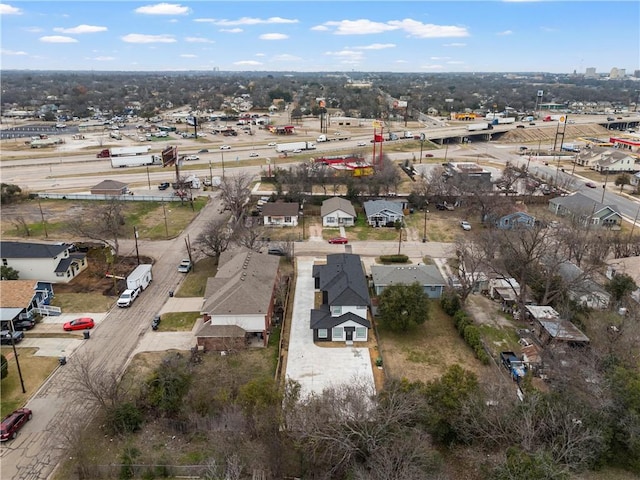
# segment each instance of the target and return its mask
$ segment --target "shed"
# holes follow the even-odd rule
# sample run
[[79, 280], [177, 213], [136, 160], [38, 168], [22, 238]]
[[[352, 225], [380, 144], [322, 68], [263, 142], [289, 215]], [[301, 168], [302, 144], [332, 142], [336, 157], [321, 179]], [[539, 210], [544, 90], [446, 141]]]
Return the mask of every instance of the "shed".
[[128, 191], [128, 185], [124, 183], [117, 181], [108, 179], [103, 181], [91, 188], [90, 193], [96, 195], [106, 195], [117, 196], [126, 194]]

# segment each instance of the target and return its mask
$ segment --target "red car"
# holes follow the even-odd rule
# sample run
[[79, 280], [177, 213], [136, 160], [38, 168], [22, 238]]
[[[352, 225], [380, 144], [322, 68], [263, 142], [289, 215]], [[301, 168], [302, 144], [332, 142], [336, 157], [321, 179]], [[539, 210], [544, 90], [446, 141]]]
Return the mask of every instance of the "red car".
[[78, 318], [64, 324], [63, 327], [64, 331], [82, 330], [90, 329], [94, 327], [94, 319], [86, 317], [81, 317], [83, 318]]
[[19, 430], [23, 427], [26, 422], [32, 419], [32, 411], [27, 408], [21, 408], [6, 416], [2, 421], [0, 431], [0, 441], [6, 441], [10, 439], [15, 439]]
[[346, 244], [348, 243], [348, 239], [344, 237], [336, 237], [328, 240], [329, 243], [332, 244]]

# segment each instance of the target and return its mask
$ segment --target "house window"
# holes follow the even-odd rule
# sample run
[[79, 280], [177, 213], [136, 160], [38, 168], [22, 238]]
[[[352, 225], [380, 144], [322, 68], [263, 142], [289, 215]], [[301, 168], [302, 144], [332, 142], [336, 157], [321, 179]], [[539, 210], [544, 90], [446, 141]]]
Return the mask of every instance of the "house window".
[[343, 331], [344, 331], [343, 327], [334, 327], [332, 333], [332, 338], [335, 339], [342, 339], [343, 337]]
[[436, 287], [435, 286], [431, 286], [430, 289], [432, 291], [436, 291]]
[[60, 277], [64, 276], [64, 273], [62, 272], [56, 272], [56, 276]]
[[355, 331], [356, 335], [356, 339], [366, 339], [367, 337], [367, 328], [365, 327], [356, 327]]
[[6, 258], [3, 258], [2, 261], [3, 266], [8, 266], [8, 262]]
[[285, 216], [284, 218], [284, 222], [287, 223], [291, 223], [291, 217], [289, 216]]
[[324, 339], [328, 338], [328, 330], [326, 329], [318, 329], [318, 338], [323, 339]]
[[71, 277], [71, 272], [69, 271], [67, 271], [66, 274], [67, 277]]
[[338, 316], [342, 315], [342, 307], [340, 306], [332, 306], [331, 308], [331, 312], [332, 316]]
[[331, 224], [336, 223], [336, 218], [334, 217], [326, 217], [326, 220], [328, 224]]

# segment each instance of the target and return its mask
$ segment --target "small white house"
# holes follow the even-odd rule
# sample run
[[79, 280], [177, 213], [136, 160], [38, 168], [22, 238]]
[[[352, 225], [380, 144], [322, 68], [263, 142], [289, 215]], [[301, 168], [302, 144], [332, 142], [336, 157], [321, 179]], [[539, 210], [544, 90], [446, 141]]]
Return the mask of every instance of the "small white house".
[[262, 212], [264, 225], [267, 226], [294, 227], [298, 225], [299, 207], [299, 203], [277, 202], [268, 202], [262, 206]]
[[19, 272], [19, 278], [26, 280], [36, 280], [55, 283], [68, 283], [88, 266], [85, 253], [73, 252], [73, 245], [62, 243], [52, 244], [10, 241], [1, 241], [0, 246], [0, 256], [3, 266], [11, 267]]
[[346, 199], [338, 197], [334, 197], [324, 201], [321, 207], [321, 214], [323, 227], [338, 227], [343, 226], [348, 227], [354, 225], [357, 217], [353, 205]]

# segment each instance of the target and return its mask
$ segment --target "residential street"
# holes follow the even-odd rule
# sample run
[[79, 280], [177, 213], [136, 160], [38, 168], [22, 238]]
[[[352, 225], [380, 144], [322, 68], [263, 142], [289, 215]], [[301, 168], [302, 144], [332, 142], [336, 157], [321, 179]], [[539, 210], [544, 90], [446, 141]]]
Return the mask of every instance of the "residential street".
[[[64, 435], [71, 428], [82, 426], [96, 410], [72, 390], [73, 382], [70, 366], [75, 362], [88, 362], [103, 374], [114, 372], [121, 374], [143, 335], [150, 330], [151, 319], [158, 313], [170, 291], [175, 290], [185, 275], [177, 272], [176, 266], [185, 255], [185, 236], [195, 239], [208, 220], [219, 213], [214, 202], [209, 202], [183, 233], [173, 240], [156, 242], [140, 242], [140, 254], [154, 258], [153, 281], [130, 308], [122, 309], [114, 307], [104, 319], [91, 332], [91, 338], [83, 342], [70, 357], [66, 366], [60, 366], [26, 406], [34, 411], [33, 420], [27, 423], [16, 439], [3, 445], [0, 450], [3, 480], [43, 480], [48, 478], [58, 464], [64, 451]], [[133, 246], [122, 245], [124, 251]]]

